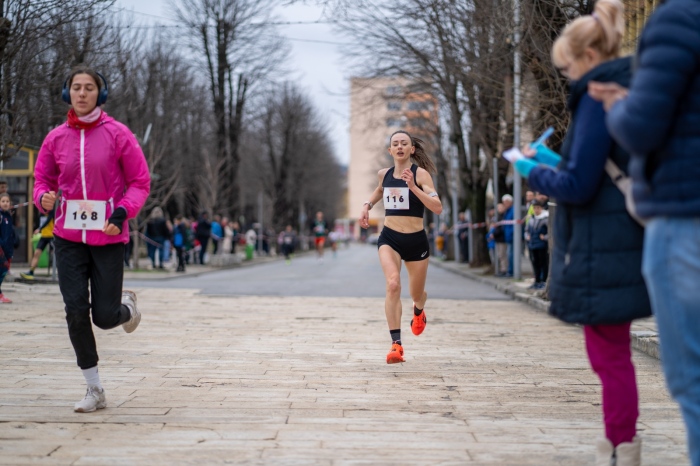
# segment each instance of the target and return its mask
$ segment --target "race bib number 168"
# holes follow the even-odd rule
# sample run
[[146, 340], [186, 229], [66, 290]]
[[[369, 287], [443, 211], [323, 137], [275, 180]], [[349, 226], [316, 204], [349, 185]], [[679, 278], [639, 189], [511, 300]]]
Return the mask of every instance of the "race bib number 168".
[[67, 229], [94, 230], [102, 230], [104, 226], [106, 214], [106, 201], [70, 200], [66, 202], [66, 216], [64, 226]]

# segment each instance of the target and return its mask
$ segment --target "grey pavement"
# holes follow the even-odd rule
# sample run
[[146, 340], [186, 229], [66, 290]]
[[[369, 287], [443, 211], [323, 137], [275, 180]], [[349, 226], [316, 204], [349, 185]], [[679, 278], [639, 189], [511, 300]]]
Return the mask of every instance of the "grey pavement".
[[[100, 371], [107, 395], [108, 408], [91, 414], [72, 413], [72, 404], [84, 395], [84, 381], [74, 361], [57, 286], [3, 285], [3, 290], [15, 302], [0, 307], [0, 464], [113, 465], [245, 464], [278, 465], [592, 465], [595, 439], [602, 434], [600, 385], [587, 364], [580, 328], [561, 323], [528, 305], [496, 293], [491, 285], [471, 281], [431, 266], [428, 285], [428, 329], [419, 337], [412, 336], [404, 314], [406, 364], [385, 365], [389, 342], [381, 296], [376, 296], [376, 249], [357, 245], [323, 264], [298, 260], [287, 266], [281, 261], [174, 280], [133, 281], [144, 319], [135, 333], [126, 335], [121, 329], [95, 332], [101, 356]], [[634, 356], [640, 390], [640, 416], [638, 427], [643, 440], [644, 465], [687, 465], [685, 430], [676, 405], [668, 398], [658, 360], [637, 351]], [[270, 281], [251, 296], [230, 284], [252, 275]], [[317, 296], [287, 294], [291, 291], [313, 289], [324, 288]], [[449, 286], [463, 288], [458, 297], [443, 296]], [[411, 302], [404, 290], [403, 309], [410, 309]], [[209, 275], [216, 285], [206, 288]]]
[[[472, 281], [488, 285], [510, 296], [519, 301], [526, 303], [534, 308], [547, 313], [550, 305], [549, 301], [545, 299], [545, 291], [534, 291], [527, 288], [534, 282], [532, 276], [529, 260], [523, 259], [523, 271], [521, 280], [495, 277], [489, 267], [479, 268], [471, 268], [469, 264], [451, 261], [446, 262], [441, 260], [431, 259], [433, 266], [468, 278]], [[657, 359], [661, 359], [658, 335], [655, 318], [652, 316], [648, 318], [635, 320], [631, 328], [632, 347], [636, 350], [644, 353]]]

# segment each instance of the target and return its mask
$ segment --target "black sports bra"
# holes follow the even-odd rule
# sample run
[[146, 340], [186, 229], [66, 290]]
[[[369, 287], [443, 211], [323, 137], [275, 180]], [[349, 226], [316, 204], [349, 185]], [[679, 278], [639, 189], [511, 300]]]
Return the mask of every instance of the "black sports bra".
[[[385, 216], [405, 216], [423, 218], [425, 209], [424, 205], [421, 201], [408, 187], [404, 180], [394, 178], [394, 171], [395, 167], [391, 167], [386, 173], [382, 182], [383, 191], [383, 200], [385, 208]], [[412, 163], [411, 168], [415, 181], [417, 178], [417, 172], [418, 166]]]

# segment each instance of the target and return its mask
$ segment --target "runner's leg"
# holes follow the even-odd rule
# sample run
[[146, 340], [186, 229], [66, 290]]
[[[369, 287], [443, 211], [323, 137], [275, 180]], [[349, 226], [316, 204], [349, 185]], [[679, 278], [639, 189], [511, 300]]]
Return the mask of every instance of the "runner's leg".
[[385, 312], [389, 329], [392, 330], [401, 328], [401, 317], [402, 313], [400, 297], [401, 290], [400, 277], [401, 258], [397, 252], [388, 245], [382, 245], [379, 249], [379, 256], [381, 265], [385, 276], [386, 286]]
[[409, 292], [418, 310], [423, 308], [427, 299], [427, 294], [425, 291], [425, 286], [429, 261], [429, 260], [414, 261], [409, 261], [405, 262], [406, 267], [409, 279]]

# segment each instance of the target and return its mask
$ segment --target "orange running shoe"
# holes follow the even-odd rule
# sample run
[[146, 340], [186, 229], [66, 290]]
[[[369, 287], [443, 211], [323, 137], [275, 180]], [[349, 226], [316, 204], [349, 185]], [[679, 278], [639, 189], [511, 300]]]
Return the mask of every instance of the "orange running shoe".
[[414, 303], [414, 316], [410, 323], [411, 329], [414, 335], [418, 336], [423, 332], [425, 328], [427, 323], [427, 319], [425, 314], [425, 310], [422, 310], [420, 315], [415, 316], [416, 307]]
[[396, 342], [394, 342], [389, 353], [387, 355], [387, 364], [392, 364], [405, 362], [403, 355], [403, 349], [401, 345]]

